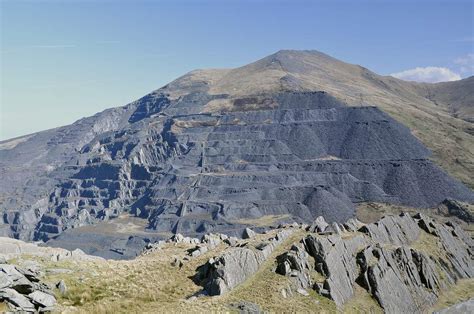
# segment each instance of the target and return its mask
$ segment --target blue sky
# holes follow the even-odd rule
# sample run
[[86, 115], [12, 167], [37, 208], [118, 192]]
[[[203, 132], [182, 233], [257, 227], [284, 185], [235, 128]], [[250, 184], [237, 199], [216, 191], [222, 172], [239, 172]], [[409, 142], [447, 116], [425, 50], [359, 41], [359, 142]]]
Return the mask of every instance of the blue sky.
[[0, 139], [10, 138], [70, 123], [82, 117], [91, 115], [106, 108], [122, 105], [134, 100], [191, 70], [198, 68], [236, 67], [256, 60], [281, 49], [316, 49], [348, 62], [362, 65], [380, 74], [397, 74], [400, 78], [429, 81], [457, 79], [473, 75], [474, 43], [473, 1], [382, 1], [158, 1], [102, 1], [98, 0], [68, 1], [15, 1], [1, 0], [1, 96]]

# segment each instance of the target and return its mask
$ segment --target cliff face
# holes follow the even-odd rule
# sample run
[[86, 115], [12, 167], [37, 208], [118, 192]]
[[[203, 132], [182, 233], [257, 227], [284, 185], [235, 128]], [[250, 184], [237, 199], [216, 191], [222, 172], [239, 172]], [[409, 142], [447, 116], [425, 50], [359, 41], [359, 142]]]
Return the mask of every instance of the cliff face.
[[[408, 129], [379, 108], [376, 102], [354, 104], [355, 89], [367, 94], [380, 84], [357, 82], [350, 86], [350, 77], [376, 77], [362, 68], [346, 64], [319, 53], [281, 52], [239, 69], [229, 70], [195, 71], [127, 106], [106, 111], [68, 126], [1, 143], [0, 151], [2, 180], [1, 210], [3, 217], [2, 234], [29, 240], [47, 240], [60, 234], [65, 230], [95, 223], [128, 213], [147, 220], [148, 227], [155, 235], [170, 233], [201, 234], [213, 231], [238, 234], [246, 227], [245, 221], [269, 216], [308, 223], [321, 214], [329, 221], [341, 222], [354, 216], [354, 203], [368, 201], [394, 203], [416, 207], [434, 206], [448, 197], [469, 202], [474, 201], [474, 195], [471, 190], [449, 176], [430, 160], [430, 152]], [[348, 95], [347, 104], [341, 100], [343, 90]], [[327, 91], [318, 90], [322, 86], [327, 86]], [[422, 97], [406, 92], [409, 97]]]

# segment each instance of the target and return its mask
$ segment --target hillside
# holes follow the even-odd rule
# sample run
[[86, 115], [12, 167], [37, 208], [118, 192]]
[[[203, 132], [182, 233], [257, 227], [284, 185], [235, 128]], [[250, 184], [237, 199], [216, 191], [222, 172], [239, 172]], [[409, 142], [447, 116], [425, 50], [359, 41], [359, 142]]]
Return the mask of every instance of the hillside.
[[386, 216], [368, 225], [352, 218], [343, 224], [327, 225], [320, 216], [312, 225], [291, 224], [278, 227], [263, 234], [257, 234], [248, 229], [245, 240], [218, 234], [207, 234], [201, 240], [176, 235], [166, 241], [150, 244], [138, 258], [128, 261], [106, 260], [60, 249], [44, 248], [0, 237], [0, 278], [6, 278], [6, 288], [0, 287], [0, 311], [8, 305], [14, 309], [51, 309], [67, 313], [112, 312], [122, 313], [137, 312], [145, 313], [168, 312], [201, 312], [205, 309], [214, 312], [280, 312], [290, 310], [298, 312], [341, 313], [367, 312], [374, 313], [428, 313], [472, 298], [473, 280], [472, 254], [469, 250], [473, 240], [452, 221], [442, 225], [422, 214]]

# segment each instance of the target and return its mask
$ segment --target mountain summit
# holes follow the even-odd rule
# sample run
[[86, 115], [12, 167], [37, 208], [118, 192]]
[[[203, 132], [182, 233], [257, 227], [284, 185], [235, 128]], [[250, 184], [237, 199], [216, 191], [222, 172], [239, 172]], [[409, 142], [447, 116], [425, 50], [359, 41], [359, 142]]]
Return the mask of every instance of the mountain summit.
[[[458, 111], [468, 105], [473, 96], [456, 97], [459, 86], [472, 85], [472, 79], [446, 84], [416, 84], [378, 75], [362, 67], [345, 63], [317, 51], [293, 51], [283, 50], [241, 68], [222, 70], [196, 70], [126, 106], [107, 110], [92, 117], [82, 119], [71, 125], [30, 135], [0, 143], [0, 171], [5, 179], [1, 183], [0, 210], [4, 218], [0, 226], [0, 234], [27, 240], [41, 240], [67, 248], [81, 247], [88, 252], [109, 257], [129, 256], [153, 238], [167, 237], [171, 233], [194, 235], [216, 232], [238, 235], [249, 225], [265, 228], [282, 222], [293, 221], [308, 223], [321, 215], [331, 222], [343, 222], [355, 216], [355, 203], [377, 202], [427, 208], [435, 206], [448, 197], [474, 203], [474, 193], [439, 167], [472, 185], [467, 171], [472, 168], [472, 124], [455, 116], [450, 110], [454, 103]], [[103, 225], [108, 221], [126, 221], [130, 226], [109, 232], [105, 227], [94, 229], [95, 225]], [[430, 161], [432, 150], [435, 162]], [[140, 237], [129, 238], [130, 233]]]

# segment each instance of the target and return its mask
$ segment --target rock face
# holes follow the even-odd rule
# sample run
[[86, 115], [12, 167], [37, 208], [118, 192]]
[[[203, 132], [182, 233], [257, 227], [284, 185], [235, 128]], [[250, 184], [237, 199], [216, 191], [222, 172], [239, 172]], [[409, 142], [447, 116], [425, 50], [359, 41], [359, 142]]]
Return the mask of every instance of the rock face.
[[257, 92], [247, 83], [249, 94], [231, 94], [226, 82], [241, 79], [241, 70], [220, 73], [222, 81], [217, 89], [190, 74], [124, 107], [108, 110], [65, 127], [38, 133], [2, 145], [0, 151], [0, 174], [13, 180], [1, 185], [0, 210], [0, 234], [27, 240], [48, 240], [55, 236], [57, 244], [65, 245], [71, 238], [61, 241], [62, 232], [118, 217], [125, 212], [147, 220], [149, 231], [170, 232], [196, 236], [211, 232], [239, 234], [247, 227], [241, 220], [283, 215], [294, 221], [310, 223], [319, 215], [329, 222], [343, 222], [354, 216], [354, 203], [364, 201], [395, 203], [418, 207], [434, 206], [447, 197], [474, 202], [473, 192], [450, 177], [429, 160], [430, 152], [411, 134], [410, 130], [374, 106], [350, 107], [325, 92], [302, 90], [296, 75], [317, 70], [282, 53], [255, 63], [267, 70], [285, 62], [289, 74], [277, 82], [284, 90]]
[[[433, 305], [441, 292], [461, 278], [474, 278], [473, 241], [462, 229], [452, 223], [440, 224], [421, 214], [412, 217], [406, 214], [398, 216], [387, 216], [375, 223], [362, 226], [356, 231], [347, 231], [342, 234], [318, 235], [310, 235], [302, 240], [307, 253], [315, 259], [314, 268], [307, 268], [307, 260], [301, 253], [296, 255], [293, 249], [278, 258], [276, 272], [285, 275], [294, 270], [294, 277], [309, 277], [308, 272], [315, 270], [326, 278], [323, 282], [316, 282], [314, 286], [317, 292], [332, 299], [338, 306], [342, 306], [354, 296], [354, 286], [358, 284], [364, 288], [375, 298], [386, 313], [419, 313]], [[423, 243], [424, 251], [411, 247], [417, 242], [426, 238], [432, 242]], [[295, 289], [301, 287], [300, 282], [296, 281]], [[355, 225], [354, 220], [347, 225]]]
[[265, 262], [274, 249], [292, 233], [291, 229], [280, 231], [275, 237], [254, 247], [230, 247], [222, 255], [210, 259], [207, 264], [202, 267], [198, 276], [197, 280], [205, 289], [209, 295], [220, 295], [224, 294], [243, 282], [258, 271], [263, 262]]
[[56, 300], [52, 291], [46, 284], [42, 283], [38, 277], [38, 274], [29, 269], [25, 269], [9, 264], [0, 264], [0, 302], [4, 302], [14, 311], [34, 312], [38, 311], [43, 312], [52, 310], [56, 303]]

